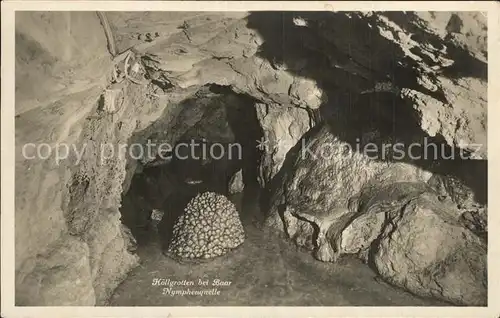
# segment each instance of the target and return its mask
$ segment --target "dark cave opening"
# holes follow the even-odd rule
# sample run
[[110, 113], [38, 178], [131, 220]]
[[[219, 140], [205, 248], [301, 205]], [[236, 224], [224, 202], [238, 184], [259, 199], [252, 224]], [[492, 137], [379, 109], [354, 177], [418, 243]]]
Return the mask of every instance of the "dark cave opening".
[[[214, 192], [230, 198], [237, 197], [242, 207], [239, 212], [241, 218], [264, 219], [259, 215], [247, 215], [256, 211], [245, 211], [245, 202], [254, 201], [259, 194], [258, 169], [261, 152], [256, 145], [263, 135], [256, 115], [254, 99], [244, 95], [234, 93], [229, 86], [208, 85], [198, 91], [188, 102], [196, 104], [196, 99], [210, 100], [196, 107], [203, 113], [200, 120], [190, 127], [184, 127], [184, 132], [169, 145], [168, 150], [158, 153], [162, 160], [150, 162], [137, 169], [132, 178], [129, 189], [122, 195], [121, 220], [131, 231], [139, 246], [147, 244], [153, 240], [158, 239], [164, 252], [170, 243], [175, 222], [182, 215], [187, 204], [198, 194], [206, 192]], [[153, 124], [149, 130], [139, 132], [143, 135], [149, 134], [148, 138], [157, 136], [159, 127]], [[235, 192], [230, 185], [238, 173], [240, 173], [239, 186], [244, 188]], [[157, 213], [161, 215], [161, 221], [154, 219]], [[167, 127], [175, 130], [178, 125]], [[181, 112], [178, 122], [183, 121]]]

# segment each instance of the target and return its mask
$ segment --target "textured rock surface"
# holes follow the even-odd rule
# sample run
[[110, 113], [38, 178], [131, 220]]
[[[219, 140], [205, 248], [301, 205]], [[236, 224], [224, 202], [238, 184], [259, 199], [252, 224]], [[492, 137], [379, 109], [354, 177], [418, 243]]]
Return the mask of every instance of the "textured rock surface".
[[[273, 197], [270, 215], [267, 221], [268, 225], [281, 227], [280, 220], [284, 210], [296, 217], [306, 213], [316, 218], [326, 213], [331, 218], [331, 214], [338, 213], [340, 224], [346, 223], [346, 219], [341, 217], [349, 206], [349, 200], [358, 195], [364, 187], [374, 183], [380, 186], [399, 181], [427, 181], [429, 174], [419, 168], [409, 164], [401, 163], [392, 164], [371, 159], [361, 153], [349, 148], [347, 144], [332, 134], [327, 126], [323, 126], [316, 133], [296, 154], [293, 158], [293, 165], [284, 176]], [[297, 230], [292, 227], [286, 226], [289, 236], [298, 236]], [[305, 231], [302, 241], [306, 241], [305, 237], [310, 235], [309, 231]], [[350, 209], [352, 217], [356, 210]]]
[[120, 222], [120, 213], [114, 209], [101, 211], [92, 226], [83, 236], [89, 248], [89, 260], [93, 284], [95, 291], [97, 304], [104, 304], [113, 291], [125, 278], [131, 268], [137, 265], [139, 260], [137, 255], [131, 253], [133, 250], [134, 240]]
[[[118, 287], [110, 302], [112, 306], [272, 306], [449, 306], [449, 304], [433, 299], [422, 299], [376, 279], [376, 274], [369, 267], [354, 259], [344, 262], [342, 266], [333, 266], [328, 263], [318, 262], [305, 251], [284, 240], [282, 236], [273, 231], [264, 231], [245, 215], [251, 209], [256, 211], [251, 215], [258, 215], [259, 206], [257, 200], [250, 202], [246, 205], [240, 200], [244, 196], [234, 196], [234, 203], [242, 213], [242, 221], [246, 235], [245, 243], [239, 248], [226, 256], [192, 266], [181, 264], [159, 253], [155, 247], [137, 249], [143, 261], [133, 274]], [[221, 294], [216, 297], [194, 297], [190, 295], [177, 295], [173, 297], [165, 297], [161, 292], [162, 286], [151, 286], [151, 272], [155, 272], [158, 277], [179, 277], [196, 280], [200, 277], [216, 277], [225, 281], [231, 281], [231, 285], [221, 287]]]
[[85, 243], [68, 235], [63, 235], [55, 242], [47, 248], [48, 252], [40, 255], [23, 263], [21, 271], [18, 271], [16, 279], [16, 305], [23, 306], [29, 305], [66, 306], [72, 305], [85, 306], [92, 306], [96, 304], [96, 298], [92, 282], [92, 277], [91, 270], [89, 266], [89, 248]]
[[385, 220], [384, 214], [366, 214], [357, 218], [342, 231], [341, 244], [340, 248], [343, 253], [350, 254], [357, 254], [359, 258], [368, 263], [371, 245], [380, 234], [382, 230]]
[[[22, 148], [27, 143], [47, 143], [52, 146], [57, 142], [71, 142], [76, 140], [85, 116], [90, 113], [103, 87], [105, 74], [103, 70], [110, 64], [110, 59], [105, 49], [105, 36], [100, 32], [98, 18], [93, 14], [84, 14], [67, 20], [74, 14], [45, 13], [47, 14], [23, 13], [16, 20], [16, 48], [20, 53], [16, 55], [16, 153], [16, 227], [24, 230], [16, 231], [16, 269], [27, 258], [33, 256], [52, 242], [58, 239], [65, 229], [63, 216], [62, 195], [66, 183], [70, 177], [66, 161], [57, 166], [53, 160], [24, 160]], [[68, 42], [68, 48], [49, 44], [59, 39], [50, 35], [56, 34], [57, 22], [63, 31], [61, 35], [69, 38], [68, 29], [81, 29], [85, 24], [95, 25], [95, 36], [88, 42], [88, 33], [78, 34]], [[77, 79], [75, 83], [57, 78], [74, 67], [80, 67], [81, 72], [74, 72], [82, 77]], [[26, 156], [31, 157], [36, 155], [34, 148], [27, 148]], [[78, 54], [83, 54], [82, 58], [75, 59], [76, 63], [71, 60]], [[36, 85], [22, 85], [36, 79]], [[85, 50], [81, 50], [79, 46], [86, 42]], [[78, 116], [75, 116], [75, 109], [79, 109]], [[33, 54], [25, 54], [31, 50]], [[26, 75], [31, 78], [28, 82]], [[88, 66], [94, 64], [93, 68]], [[51, 73], [57, 70], [56, 74]]]
[[[53, 156], [46, 160], [39, 159], [25, 160], [37, 154], [30, 149], [23, 158], [23, 145], [46, 143], [53, 147], [60, 143], [82, 146], [78, 142], [87, 116], [93, 111], [106, 81], [106, 71], [112, 62], [106, 48], [105, 38], [96, 15], [92, 13], [32, 13], [26, 12], [16, 15], [16, 48], [20, 53], [16, 55], [16, 216], [16, 301], [25, 305], [94, 305], [96, 301], [89, 264], [89, 248], [84, 242], [70, 236], [66, 216], [68, 205], [68, 184], [72, 178], [71, 172], [74, 161], [62, 160], [58, 165]], [[89, 192], [96, 190], [90, 187]], [[60, 43], [61, 37], [66, 39]]]
[[[100, 147], [106, 143], [117, 151], [117, 144], [126, 142], [137, 125], [134, 110], [145, 113], [144, 119], [159, 117], [161, 110], [145, 102], [139, 87], [122, 87], [129, 97], [124, 102], [119, 111], [112, 116], [102, 112], [99, 106], [100, 97], [109, 82], [112, 64], [102, 27], [95, 13], [18, 13], [17, 46], [16, 73], [17, 99], [16, 104], [16, 300], [25, 305], [49, 305], [101, 304], [129, 270], [137, 265], [137, 257], [129, 254], [130, 239], [120, 231], [119, 210], [127, 156], [115, 156], [106, 161]], [[43, 143], [50, 145], [52, 152], [46, 159], [36, 158], [35, 147]], [[38, 74], [37, 84], [23, 85], [28, 81], [22, 76], [27, 73]], [[67, 144], [68, 149], [59, 154], [69, 156], [56, 162], [55, 150]], [[31, 288], [30, 276], [36, 278], [41, 288]], [[63, 255], [52, 263], [42, 255]], [[39, 280], [43, 275], [51, 275], [51, 267], [56, 269], [54, 278]], [[23, 146], [32, 142], [35, 146], [27, 149], [23, 157]], [[81, 287], [71, 285], [75, 280], [82, 280]], [[59, 36], [65, 36], [69, 40], [60, 42]], [[66, 264], [63, 256], [69, 253], [75, 256], [68, 255]], [[30, 91], [31, 87], [44, 89]], [[141, 99], [134, 98], [136, 92]], [[25, 56], [28, 51], [33, 54]]]
[[312, 126], [309, 114], [305, 109], [294, 107], [285, 107], [273, 104], [269, 105], [259, 103], [255, 105], [258, 119], [264, 133], [264, 135], [259, 146], [264, 151], [261, 160], [259, 182], [263, 188], [274, 178], [281, 168], [288, 152], [298, 141]]
[[243, 177], [243, 173], [242, 170], [239, 170], [231, 179], [229, 183], [229, 193], [233, 194], [242, 192], [244, 189]]
[[[458, 209], [451, 209], [465, 226], [482, 238], [487, 234], [487, 210], [476, 182], [486, 184], [485, 159], [477, 170], [447, 161], [439, 167], [411, 161], [397, 164], [370, 158], [356, 151], [345, 152], [341, 149], [359, 138], [364, 142], [421, 142], [424, 137], [434, 137], [442, 145], [471, 151], [474, 158], [486, 159], [487, 86], [486, 21], [481, 13], [407, 12], [354, 13], [336, 12], [234, 12], [174, 12], [109, 12], [109, 19], [120, 54], [133, 46], [140, 57], [151, 85], [145, 86], [124, 82], [122, 86], [109, 86], [113, 65], [99, 18], [92, 12], [23, 13], [16, 14], [16, 300], [23, 304], [98, 304], [104, 302], [110, 291], [138, 261], [131, 253], [134, 244], [126, 230], [120, 230], [118, 212], [122, 192], [128, 189], [138, 163], [128, 154], [102, 162], [99, 145], [152, 141], [173, 143], [184, 135], [203, 129], [202, 121], [214, 119], [222, 114], [211, 111], [198, 93], [206, 84], [215, 84], [252, 97], [264, 137], [270, 142], [282, 141], [279, 145], [264, 149], [260, 166], [260, 183], [271, 191], [271, 213], [266, 223], [276, 229], [285, 230], [297, 244], [312, 249], [318, 249], [314, 224], [325, 211], [349, 211], [351, 199], [373, 185], [383, 186], [402, 181], [427, 182], [433, 172], [459, 181], [428, 182]], [[482, 268], [481, 253], [476, 254], [465, 242], [475, 242], [473, 238], [458, 240], [457, 246], [445, 245], [447, 254], [460, 260], [455, 267], [428, 254], [425, 258], [446, 269], [444, 276], [429, 280], [426, 284], [403, 283], [395, 277], [393, 282], [422, 294], [431, 294], [457, 303], [477, 304], [485, 291], [478, 285], [482, 278], [472, 274], [462, 260], [472, 252], [476, 268]], [[337, 222], [334, 213], [328, 216], [339, 229], [348, 226], [342, 233], [341, 251], [363, 253], [379, 228], [380, 218], [367, 214], [351, 223]], [[62, 142], [76, 145], [77, 150], [87, 147], [80, 161], [73, 151], [69, 159], [56, 164], [53, 160], [24, 159], [21, 147], [28, 143], [47, 143], [52, 147]], [[124, 97], [115, 114], [103, 113], [100, 97], [106, 88], [112, 88]], [[329, 159], [297, 158], [301, 139], [314, 150], [328, 144]], [[76, 276], [88, 278], [79, 288], [80, 298], [67, 282]], [[457, 282], [471, 289], [462, 298], [450, 291]], [[217, 137], [232, 139], [228, 127], [219, 127]], [[444, 231], [452, 236], [464, 230], [443, 226]], [[43, 282], [39, 289], [28, 289], [33, 282]], [[434, 291], [433, 283], [444, 286], [441, 291]], [[421, 222], [422, 208], [413, 222]], [[155, 35], [152, 41], [147, 40], [147, 32]], [[459, 271], [464, 278], [451, 279]], [[401, 123], [392, 125], [396, 116]], [[34, 155], [33, 148], [26, 155]]]
[[487, 205], [478, 203], [473, 190], [455, 177], [447, 175], [443, 176], [439, 175], [434, 175], [429, 179], [428, 183], [445, 199], [448, 204], [457, 208], [457, 212], [462, 223], [469, 229], [482, 238], [487, 239], [487, 234], [488, 230], [487, 221], [488, 217], [487, 212]]
[[[174, 16], [168, 13], [151, 13], [147, 15], [132, 13], [109, 13], [111, 23], [116, 34], [117, 45], [122, 51], [133, 45], [147, 56], [151, 76], [180, 87], [198, 87], [208, 84], [230, 85], [233, 90], [246, 93], [266, 104], [292, 105], [316, 109], [326, 102], [337, 100], [335, 93], [349, 91], [359, 94], [375, 91], [390, 91], [408, 101], [420, 118], [421, 129], [431, 136], [442, 136], [449, 144], [469, 149], [480, 143], [484, 144], [475, 155], [481, 158], [486, 157], [486, 59], [485, 46], [486, 40], [485, 17], [478, 13], [415, 13], [411, 12], [357, 13], [322, 13], [292, 12], [278, 16], [271, 13], [178, 13]], [[158, 31], [159, 37], [149, 43], [138, 35]], [[294, 24], [294, 18], [299, 16], [306, 22], [306, 26]], [[357, 34], [354, 38], [344, 36], [346, 27]], [[455, 24], [456, 16], [463, 21], [461, 28], [447, 26]], [[325, 43], [336, 49], [328, 52]], [[327, 92], [322, 87], [331, 84]], [[388, 50], [393, 51], [391, 55], [385, 54]], [[351, 80], [345, 81], [347, 75]]]
[[[267, 105], [275, 118], [279, 117], [285, 122], [295, 122], [303, 133], [307, 128], [310, 121], [298, 109], [291, 112], [273, 109], [295, 106], [321, 110], [321, 117], [328, 117], [343, 112], [349, 101], [376, 92], [385, 92], [401, 97], [406, 113], [418, 117], [417, 127], [429, 136], [441, 137], [449, 146], [459, 146], [472, 151], [479, 148], [473, 155], [477, 158], [486, 158], [486, 55], [485, 48], [486, 38], [485, 19], [480, 13], [419, 13], [407, 12], [361, 13], [331, 13], [291, 12], [279, 15], [269, 12], [206, 14], [183, 13], [173, 16], [152, 13], [145, 17], [138, 13], [110, 13], [110, 19], [117, 35], [117, 46], [123, 50], [132, 45], [145, 54], [151, 77], [177, 87], [194, 88], [207, 84], [227, 85], [237, 92], [244, 92], [260, 101], [259, 105]], [[262, 179], [275, 175], [289, 146], [270, 148], [264, 155], [261, 169]], [[151, 42], [146, 42], [138, 35], [155, 31], [160, 35]], [[275, 131], [261, 118], [265, 136], [271, 138]], [[282, 133], [275, 136], [286, 138], [281, 142], [297, 141], [297, 137]], [[346, 30], [358, 36], [345, 38]], [[351, 117], [343, 119], [349, 125]], [[293, 23], [300, 18], [303, 24]], [[349, 94], [349, 99], [345, 101], [344, 94]], [[256, 106], [260, 111], [266, 106]]]
[[184, 212], [178, 219], [174, 226], [172, 241], [168, 249], [168, 253], [181, 259], [207, 259], [212, 258], [226, 254], [243, 243], [245, 238], [245, 233], [236, 208], [232, 202], [228, 200], [225, 196], [211, 192], [205, 192], [198, 195], [189, 202]]
[[[486, 243], [468, 230], [460, 220], [461, 213], [456, 205], [443, 204], [437, 199], [440, 194], [429, 180], [432, 174], [412, 164], [401, 162], [379, 161], [349, 148], [325, 126], [316, 128], [316, 133], [294, 154], [290, 171], [282, 175], [282, 182], [275, 190], [267, 223], [271, 227], [285, 230], [288, 236], [298, 245], [313, 250], [315, 258], [334, 263], [342, 253], [358, 254], [360, 258], [368, 262], [376, 261], [380, 255], [385, 255], [377, 265], [383, 267], [379, 272], [382, 277], [417, 294], [436, 297], [458, 304], [473, 305], [484, 304], [486, 300], [485, 277], [482, 273], [486, 271]], [[441, 235], [437, 242], [427, 242], [440, 249], [442, 255], [449, 255], [458, 261], [453, 265], [451, 260], [443, 261], [440, 255], [429, 250], [428, 254], [410, 257], [426, 257], [428, 268], [434, 268], [430, 272], [422, 267], [417, 269], [409, 268], [412, 261], [403, 258], [415, 252], [413, 246], [408, 241], [425, 241], [427, 230], [430, 236], [434, 231]], [[426, 224], [415, 231], [407, 222], [401, 221], [407, 231], [399, 229], [395, 220], [408, 210], [408, 205], [423, 194], [433, 196], [431, 203], [424, 202], [419, 208], [434, 213], [444, 220], [440, 223], [428, 219], [427, 214], [415, 213], [411, 222]], [[399, 243], [390, 244], [395, 236], [388, 228], [395, 223]], [[471, 253], [475, 256], [466, 264], [462, 264]], [[452, 187], [457, 194], [460, 183]], [[392, 250], [391, 257], [384, 249]], [[454, 225], [449, 230], [447, 221]], [[426, 252], [424, 246], [419, 254]], [[463, 271], [463, 278], [457, 273]], [[329, 156], [324, 156], [327, 148]], [[448, 245], [447, 234], [451, 238]], [[414, 281], [409, 280], [415, 275]]]
[[389, 222], [380, 236], [374, 257], [374, 262], [380, 274], [391, 283], [405, 288], [417, 294], [437, 297], [456, 304], [480, 306], [487, 306], [487, 245], [471, 232], [463, 227], [452, 217], [448, 213], [445, 206], [438, 203], [436, 196], [424, 195], [414, 200], [404, 208], [401, 213], [389, 216]]
[[[198, 139], [202, 137], [207, 140], [213, 142], [225, 143], [234, 142], [235, 138], [234, 133], [227, 120], [227, 107], [237, 106], [240, 102], [237, 95], [233, 94], [228, 96], [221, 94], [211, 92], [206, 88], [190, 92], [195, 96], [189, 96], [189, 90], [186, 94], [187, 98], [176, 104], [172, 103], [168, 105], [161, 117], [157, 119], [154, 123], [137, 132], [133, 137], [134, 142], [145, 144], [148, 139], [151, 144], [151, 159], [143, 153], [143, 156], [138, 155], [142, 164], [146, 166], [160, 162], [155, 157], [159, 152], [159, 144], [169, 145], [173, 148], [176, 142], [180, 139], [185, 140], [193, 138]], [[165, 107], [169, 100], [165, 98], [157, 102]]]

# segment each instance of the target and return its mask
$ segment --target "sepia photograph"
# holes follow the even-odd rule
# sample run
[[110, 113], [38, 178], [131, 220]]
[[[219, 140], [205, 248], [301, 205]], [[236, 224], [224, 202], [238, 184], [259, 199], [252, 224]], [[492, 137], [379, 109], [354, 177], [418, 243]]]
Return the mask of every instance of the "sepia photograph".
[[[489, 13], [483, 9], [455, 10], [452, 4], [441, 10], [335, 10], [335, 3], [316, 5], [317, 9], [294, 5], [237, 5], [194, 2], [191, 9], [149, 10], [136, 2], [136, 10], [100, 7], [74, 10], [10, 8], [14, 23], [2, 40], [2, 92], [9, 90], [12, 100], [2, 99], [2, 297], [10, 297], [17, 311], [30, 307], [104, 307], [105, 314], [130, 307], [180, 308], [198, 307], [197, 318], [205, 315], [202, 307], [329, 307], [331, 316], [339, 313], [334, 307], [365, 307], [365, 315], [375, 314], [377, 308], [432, 307], [431, 314], [443, 308], [464, 307], [484, 309], [495, 306], [488, 264], [488, 109], [489, 77], [499, 73], [488, 72], [489, 38]], [[5, 39], [11, 39], [12, 60], [4, 60]], [[4, 63], [10, 63], [13, 78], [4, 73]], [[166, 309], [161, 316], [181, 317]]]

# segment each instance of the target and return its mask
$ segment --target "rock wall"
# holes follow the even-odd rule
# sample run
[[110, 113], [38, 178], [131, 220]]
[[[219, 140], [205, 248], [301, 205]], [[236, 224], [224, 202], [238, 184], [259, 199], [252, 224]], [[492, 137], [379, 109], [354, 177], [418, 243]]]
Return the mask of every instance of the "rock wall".
[[[145, 142], [148, 138], [155, 142], [172, 142], [196, 127], [203, 120], [217, 121], [220, 114], [214, 113], [195, 95], [202, 86], [186, 88], [174, 87], [166, 94], [157, 92], [162, 87], [137, 85], [129, 81], [111, 85], [114, 64], [103, 29], [96, 13], [92, 12], [75, 13], [18, 13], [16, 20], [16, 263], [16, 304], [22, 305], [103, 305], [112, 291], [138, 263], [138, 257], [132, 253], [133, 242], [130, 231], [121, 224], [119, 211], [122, 193], [127, 191], [137, 165], [134, 152], [126, 148], [120, 152], [119, 146]], [[118, 92], [116, 110], [107, 109], [103, 99], [106, 89]], [[51, 156], [45, 159], [36, 158], [36, 146], [47, 144], [42, 150], [51, 149]], [[56, 161], [55, 150], [64, 145], [68, 145], [67, 158]], [[229, 127], [221, 127], [218, 137], [231, 140], [235, 137], [227, 134]], [[153, 133], [167, 131], [166, 136]], [[24, 154], [23, 146], [31, 144]], [[208, 97], [207, 102], [213, 102], [213, 97]]]
[[[419, 294], [436, 296], [458, 304], [484, 304], [485, 294], [486, 180], [487, 83], [486, 20], [480, 13], [346, 12], [204, 12], [126, 12], [110, 12], [108, 16], [118, 54], [133, 48], [145, 72], [143, 85], [128, 81], [110, 86], [112, 70], [122, 55], [112, 60], [100, 21], [94, 12], [20, 13], [16, 18], [16, 303], [20, 305], [61, 304], [95, 305], [104, 303], [110, 292], [139, 261], [131, 251], [130, 232], [119, 224], [121, 194], [128, 190], [137, 162], [130, 153], [104, 160], [99, 147], [148, 140], [173, 142], [184, 134], [199, 128], [197, 123], [210, 117], [203, 107], [202, 87], [212, 84], [249, 97], [266, 142], [259, 165], [259, 182], [269, 193], [267, 226], [287, 233], [299, 245], [312, 249], [319, 260], [334, 261], [343, 253], [358, 253], [362, 259], [372, 263], [385, 279]], [[394, 152], [377, 154], [389, 156], [389, 160], [368, 157], [353, 148], [357, 144], [421, 143], [426, 138], [454, 154], [467, 149], [472, 160], [394, 160]], [[25, 158], [34, 154], [33, 148], [23, 155], [23, 145], [47, 143], [51, 150], [63, 143], [71, 146], [69, 159], [60, 161]], [[443, 248], [442, 258], [418, 245], [422, 241], [404, 222], [423, 227], [425, 217], [436, 220], [436, 227], [430, 231]], [[328, 157], [299, 156], [303, 147], [314, 151], [327, 148]], [[105, 92], [119, 96], [114, 111], [102, 97]], [[395, 190], [394, 185], [404, 185], [402, 193]], [[69, 281], [79, 281], [76, 288], [69, 287]], [[410, 280], [400, 277], [411, 270]], [[82, 157], [75, 153], [86, 147]], [[463, 237], [452, 245], [452, 238]], [[422, 263], [411, 263], [420, 256]], [[391, 235], [401, 229], [400, 236]]]
[[[261, 14], [254, 18], [265, 38], [274, 40], [271, 45], [287, 47], [292, 41], [294, 53], [304, 49], [318, 60], [326, 60], [325, 71], [307, 67], [307, 75], [319, 83], [327, 97], [320, 108], [319, 124], [304, 135], [291, 150], [285, 148], [286, 158], [270, 187], [270, 214], [265, 222], [268, 226], [283, 231], [298, 245], [310, 249], [318, 260], [336, 263], [341, 254], [354, 253], [370, 264], [388, 281], [421, 295], [437, 297], [460, 305], [486, 305], [486, 299], [486, 181], [486, 83], [485, 22], [480, 15], [466, 13], [460, 14], [419, 16], [413, 13], [337, 14], [290, 13], [275, 24], [293, 25], [300, 18], [300, 25], [315, 32], [304, 31], [298, 40], [286, 38], [293, 28], [274, 35], [271, 26], [263, 27], [258, 19], [271, 18]], [[426, 155], [423, 149], [413, 153], [414, 158], [408, 156], [407, 146], [433, 143], [437, 150]], [[298, 60], [293, 54], [280, 55], [269, 48], [269, 59], [280, 58], [283, 64], [291, 65]], [[380, 147], [399, 143], [405, 147], [405, 156], [396, 159], [394, 148]], [[426, 244], [418, 233], [419, 228], [435, 240]], [[424, 230], [429, 219], [435, 219], [433, 229]], [[365, 145], [377, 145], [374, 153], [367, 153]], [[448, 155], [470, 152], [466, 159]], [[444, 30], [436, 21], [448, 19]], [[439, 253], [431, 248], [430, 244], [441, 247]], [[450, 25], [461, 20], [459, 29]], [[349, 39], [341, 34], [357, 34]], [[295, 121], [302, 122], [301, 116], [295, 115]], [[476, 178], [470, 176], [476, 170]]]
[[289, 150], [296, 145], [299, 140], [312, 126], [312, 122], [308, 111], [302, 108], [294, 107], [286, 107], [274, 104], [268, 105], [259, 103], [255, 105], [257, 116], [264, 133], [263, 138], [258, 146], [264, 151], [261, 158], [259, 182], [262, 188], [265, 188], [268, 184], [278, 173], [282, 167]]
[[461, 305], [485, 305], [487, 292], [486, 283], [486, 242], [469, 230], [463, 219], [464, 210], [459, 209], [448, 192], [439, 192], [428, 184], [433, 174], [411, 163], [378, 161], [352, 150], [325, 125], [319, 129], [295, 155], [288, 173], [282, 175], [282, 181], [273, 192], [270, 215], [266, 221], [267, 225], [285, 232], [297, 245], [311, 250], [316, 258], [322, 261], [336, 263], [341, 254], [356, 254], [368, 263], [373, 265], [380, 275], [392, 283], [424, 296], [433, 296]]
[[[270, 12], [212, 13], [195, 14], [187, 13], [149, 13], [146, 17], [141, 13], [110, 13], [110, 18], [120, 51], [132, 46], [146, 56], [150, 76], [160, 82], [182, 88], [193, 88], [214, 84], [230, 87], [234, 92], [247, 94], [256, 100], [257, 108], [298, 107], [308, 111], [311, 124], [343, 112], [343, 119], [348, 122], [358, 116], [369, 114], [374, 116], [378, 109], [347, 110], [357, 99], [370, 97], [373, 93], [386, 93], [401, 97], [404, 102], [406, 115], [418, 117], [416, 125], [428, 136], [443, 139], [447, 145], [473, 152], [474, 158], [485, 159], [487, 155], [486, 138], [486, 86], [486, 19], [479, 13], [439, 13], [387, 12], [375, 13], [290, 12], [279, 14]], [[293, 114], [294, 118], [302, 117], [296, 125], [307, 125], [305, 116]], [[460, 28], [447, 25], [463, 19]], [[147, 33], [158, 37], [147, 40]], [[356, 36], [345, 37], [347, 30]], [[287, 153], [287, 144], [279, 153]], [[266, 172], [270, 177], [276, 172]]]
[[[16, 24], [16, 118], [16, 304], [22, 305], [102, 305], [114, 289], [138, 263], [138, 257], [130, 252], [131, 238], [128, 230], [121, 225], [119, 208], [126, 176], [132, 174], [135, 167], [129, 149], [119, 153], [119, 145], [127, 145], [133, 132], [143, 130], [162, 115], [165, 108], [170, 102], [175, 105], [185, 98], [184, 94], [171, 94], [168, 100], [149, 99], [145, 87], [131, 83], [110, 87], [113, 63], [107, 48], [107, 41], [96, 13], [27, 13], [18, 13]], [[119, 91], [122, 98], [117, 100], [117, 111], [109, 113], [103, 107], [102, 96], [107, 88]], [[46, 144], [42, 150], [51, 149], [52, 153], [45, 159], [36, 158], [36, 147], [29, 146], [23, 155], [23, 146], [31, 143], [35, 146]], [[56, 161], [56, 151], [59, 146], [61, 157], [66, 153], [68, 158]], [[68, 146], [67, 153], [63, 149], [64, 144]], [[60, 41], [61, 36], [68, 41]]]
[[[25, 158], [37, 156], [34, 147], [29, 147], [23, 157], [23, 146], [32, 143], [36, 146], [47, 144], [46, 149], [54, 151], [58, 144], [81, 146], [81, 137], [87, 117], [95, 110], [99, 97], [106, 84], [111, 58], [106, 48], [106, 40], [96, 13], [43, 13], [17, 12], [16, 19], [16, 197], [15, 229], [16, 247], [16, 305], [66, 304], [95, 305], [96, 299], [89, 263], [90, 252], [88, 244], [80, 237], [71, 235], [67, 217], [69, 188], [75, 161], [63, 160], [58, 163], [53, 155], [46, 160]], [[68, 287], [71, 282], [77, 282], [76, 288]], [[96, 192], [96, 184], [91, 187]]]

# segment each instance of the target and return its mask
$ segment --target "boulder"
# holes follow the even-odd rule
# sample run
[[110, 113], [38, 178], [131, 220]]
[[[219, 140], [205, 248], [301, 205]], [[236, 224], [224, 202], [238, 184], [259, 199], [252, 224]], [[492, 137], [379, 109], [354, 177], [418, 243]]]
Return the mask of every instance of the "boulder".
[[419, 295], [439, 298], [458, 305], [479, 306], [487, 306], [487, 247], [485, 243], [457, 221], [449, 211], [449, 207], [442, 205], [435, 196], [426, 194], [413, 200], [398, 214], [388, 216], [387, 224], [378, 240], [374, 255], [374, 263], [380, 275], [389, 282]]
[[[133, 47], [152, 85], [110, 85], [114, 66], [102, 25], [94, 12], [21, 12], [16, 15], [16, 302], [26, 305], [99, 305], [136, 262], [131, 235], [121, 227], [117, 214], [123, 192], [128, 190], [137, 164], [131, 153], [102, 162], [99, 149], [102, 144], [161, 142], [175, 143], [180, 137], [213, 132], [211, 138], [233, 139], [237, 133], [225, 125], [212, 132], [203, 122], [217, 123], [223, 112], [211, 110], [212, 99], [196, 93], [214, 86], [248, 96], [262, 131], [264, 145], [258, 169], [260, 185], [270, 192], [270, 212], [265, 224], [286, 234], [299, 245], [315, 251], [317, 259], [334, 262], [340, 253], [357, 253], [367, 260], [367, 250], [374, 256], [383, 277], [418, 294], [435, 296], [458, 304], [483, 304], [486, 293], [484, 283], [486, 259], [484, 247], [487, 230], [487, 206], [480, 192], [485, 192], [486, 176], [471, 169], [467, 178], [459, 173], [466, 165], [444, 162], [446, 173], [421, 162], [374, 159], [352, 149], [353, 140], [410, 143], [429, 137], [443, 146], [468, 152], [471, 159], [481, 159], [487, 167], [487, 37], [486, 18], [480, 13], [458, 12], [301, 12], [234, 12], [172, 13], [114, 12], [107, 14], [119, 53]], [[87, 148], [83, 157], [72, 156], [64, 162], [25, 159], [21, 151], [26, 143], [46, 143], [51, 147], [63, 143]], [[402, 181], [420, 185], [426, 181], [435, 190], [423, 191], [444, 200], [450, 209], [435, 208], [436, 199], [418, 200], [422, 194], [406, 183], [404, 194], [387, 190]], [[370, 210], [373, 202], [395, 202], [402, 198], [401, 203]], [[437, 243], [425, 249], [417, 245], [431, 236]], [[443, 222], [443, 209], [460, 225]], [[102, 111], [102, 95], [115, 100]], [[141, 165], [147, 166], [155, 159], [141, 158]], [[399, 231], [388, 233], [391, 219]], [[429, 181], [433, 174], [445, 179]], [[392, 211], [406, 211], [398, 218]], [[423, 231], [417, 233], [406, 222]]]

